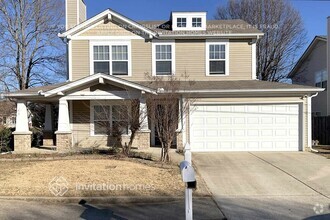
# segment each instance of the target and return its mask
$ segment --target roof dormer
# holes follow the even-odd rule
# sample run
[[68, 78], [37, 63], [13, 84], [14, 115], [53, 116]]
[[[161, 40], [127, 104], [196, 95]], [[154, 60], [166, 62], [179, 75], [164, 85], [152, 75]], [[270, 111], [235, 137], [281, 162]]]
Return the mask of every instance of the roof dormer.
[[172, 30], [175, 31], [185, 30], [186, 31], [199, 31], [206, 30], [206, 12], [172, 12], [171, 16], [172, 24]]

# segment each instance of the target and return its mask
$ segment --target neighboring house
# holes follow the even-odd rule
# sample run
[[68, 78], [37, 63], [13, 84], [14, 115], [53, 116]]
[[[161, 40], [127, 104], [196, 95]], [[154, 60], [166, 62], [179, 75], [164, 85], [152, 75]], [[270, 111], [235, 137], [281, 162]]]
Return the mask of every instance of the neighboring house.
[[[101, 111], [100, 102], [107, 106], [110, 113], [116, 110], [119, 100], [140, 99], [140, 108], [145, 115], [146, 98], [144, 94], [151, 93], [156, 94], [161, 90], [145, 78], [146, 73], [165, 78], [172, 74], [180, 80], [184, 72], [188, 74], [193, 84], [182, 83], [178, 92], [182, 98], [177, 103], [187, 102], [194, 98], [190, 111], [178, 125], [176, 144], [181, 149], [186, 143], [190, 144], [192, 151], [299, 151], [311, 146], [311, 97], [324, 89], [309, 86], [293, 85], [256, 80], [256, 41], [264, 34], [242, 20], [207, 20], [206, 12], [171, 12], [170, 20], [139, 22], [135, 21], [110, 9], [86, 20], [86, 6], [82, 0], [66, 0], [66, 31], [59, 35], [68, 45], [68, 81], [60, 84], [14, 92], [7, 96], [17, 99], [17, 107], [18, 123], [15, 134], [15, 150], [28, 150], [31, 146], [27, 118], [26, 101], [37, 102], [46, 104], [46, 120], [45, 131], [56, 134], [58, 150], [71, 148], [73, 146], [89, 146], [96, 142], [105, 144], [109, 137], [96, 125], [99, 119], [95, 115]], [[138, 133], [133, 146], [140, 147], [149, 147], [155, 144], [156, 135], [151, 122], [148, 122], [148, 117], [143, 117], [144, 125]], [[53, 130], [50, 104], [59, 106], [58, 127]], [[113, 113], [113, 121], [120, 120]]]
[[1, 100], [0, 103], [0, 125], [7, 128], [14, 128], [16, 125], [16, 104], [13, 102], [6, 100]]
[[327, 36], [316, 36], [298, 61], [297, 63], [290, 73], [288, 77], [292, 79], [292, 84], [297, 84], [304, 85], [320, 87], [325, 89], [325, 91], [319, 93], [317, 97], [313, 98], [312, 105], [312, 114], [316, 116], [325, 116], [330, 114], [329, 108], [328, 110], [328, 105], [330, 98], [328, 87], [328, 82], [327, 59]]
[[330, 53], [330, 44], [327, 39], [330, 35], [330, 17], [328, 17], [328, 36], [316, 36], [305, 51], [289, 74], [289, 78], [291, 78], [293, 84], [298, 84], [303, 85], [320, 87], [325, 89], [325, 91], [319, 93], [317, 97], [313, 98], [312, 105], [312, 114], [315, 116], [326, 116], [330, 115], [330, 94], [328, 88], [329, 88], [330, 66], [330, 58], [326, 55]]

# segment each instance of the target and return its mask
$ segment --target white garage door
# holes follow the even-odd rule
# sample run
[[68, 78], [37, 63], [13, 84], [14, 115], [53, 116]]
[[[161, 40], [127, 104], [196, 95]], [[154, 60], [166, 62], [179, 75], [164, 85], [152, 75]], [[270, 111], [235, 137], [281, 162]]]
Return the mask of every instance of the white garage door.
[[230, 105], [192, 105], [190, 121], [190, 141], [192, 151], [299, 151], [299, 104], [282, 104]]

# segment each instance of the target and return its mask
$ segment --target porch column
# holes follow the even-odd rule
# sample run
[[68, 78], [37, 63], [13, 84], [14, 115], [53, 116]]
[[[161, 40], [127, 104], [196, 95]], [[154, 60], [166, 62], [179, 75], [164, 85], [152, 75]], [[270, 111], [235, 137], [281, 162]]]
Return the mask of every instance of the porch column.
[[54, 145], [53, 136], [53, 116], [52, 105], [50, 104], [46, 104], [45, 107], [45, 124], [43, 134], [43, 145], [46, 146], [52, 146]]
[[57, 150], [60, 151], [65, 151], [69, 150], [72, 146], [72, 133], [71, 129], [70, 124], [69, 110], [68, 101], [64, 99], [60, 99], [59, 101], [59, 105], [58, 124], [58, 130], [55, 132], [56, 136], [56, 142]]
[[140, 110], [139, 119], [141, 124], [140, 129], [137, 133], [136, 131], [136, 136], [133, 143], [133, 146], [139, 148], [139, 149], [143, 149], [150, 148], [150, 134], [151, 132], [148, 125], [148, 121], [147, 108], [146, 101], [145, 97], [141, 97], [139, 100], [140, 102], [139, 106]]
[[16, 124], [16, 128], [14, 133], [13, 131], [14, 137], [14, 151], [27, 151], [31, 149], [31, 143], [32, 133], [29, 129], [27, 102], [24, 100], [17, 100]]
[[183, 135], [184, 131], [183, 122], [183, 100], [181, 97], [178, 101], [179, 106], [178, 111], [178, 127], [176, 131], [176, 141], [177, 149], [179, 150], [183, 150], [184, 145], [183, 144]]

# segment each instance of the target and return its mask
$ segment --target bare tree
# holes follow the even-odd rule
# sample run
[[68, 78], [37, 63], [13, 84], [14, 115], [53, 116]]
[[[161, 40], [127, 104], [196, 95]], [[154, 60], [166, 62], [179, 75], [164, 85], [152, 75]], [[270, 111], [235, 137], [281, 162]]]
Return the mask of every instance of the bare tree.
[[[112, 146], [116, 150], [121, 150], [125, 156], [130, 156], [132, 147], [137, 133], [141, 128], [148, 114], [143, 114], [148, 110], [140, 108], [140, 103], [139, 99], [131, 99], [129, 100], [125, 100], [113, 102], [99, 101], [94, 101], [94, 132], [97, 134], [107, 135], [107, 146]], [[79, 116], [79, 120], [84, 123], [85, 121], [89, 121], [89, 115], [85, 116], [81, 115], [83, 116]], [[124, 143], [123, 140], [123, 135], [129, 135], [129, 140]]]
[[165, 79], [162, 77], [151, 77], [152, 81], [153, 87], [158, 88], [158, 95], [149, 94], [147, 98], [148, 114], [151, 121], [153, 121], [157, 135], [161, 144], [161, 162], [168, 162], [171, 160], [169, 150], [173, 144], [176, 136], [176, 131], [178, 128], [179, 121], [183, 119], [189, 112], [189, 105], [194, 101], [190, 98], [188, 102], [184, 102], [180, 103], [181, 95], [178, 90], [184, 90], [187, 86], [191, 86], [195, 82], [189, 80], [185, 77], [185, 81], [175, 78], [174, 76], [170, 76]]
[[62, 29], [64, 8], [63, 1], [43, 0], [0, 0], [0, 81], [4, 86], [6, 90], [21, 90], [38, 85], [43, 85], [58, 81], [60, 75], [64, 79], [65, 72], [64, 70], [65, 64], [65, 44], [56, 36]]
[[305, 44], [305, 32], [302, 19], [298, 11], [286, 0], [229, 0], [227, 5], [218, 7], [217, 12], [215, 17], [218, 19], [242, 19], [262, 31], [266, 34], [257, 42], [257, 75], [260, 80], [271, 81], [280, 81], [286, 78], [290, 70], [293, 66], [297, 57], [298, 53]]

